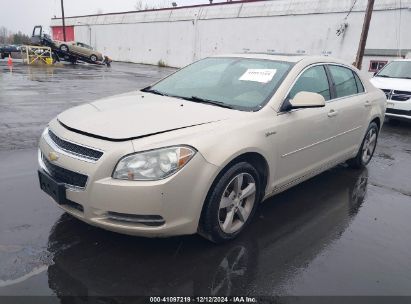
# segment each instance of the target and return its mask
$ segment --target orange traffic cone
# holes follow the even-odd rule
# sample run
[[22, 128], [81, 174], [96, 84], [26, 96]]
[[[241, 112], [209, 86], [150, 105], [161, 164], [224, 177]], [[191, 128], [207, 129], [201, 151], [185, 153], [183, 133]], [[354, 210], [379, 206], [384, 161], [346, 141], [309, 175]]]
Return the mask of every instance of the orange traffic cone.
[[8, 59], [7, 63], [9, 66], [13, 65], [13, 62], [10, 53]]

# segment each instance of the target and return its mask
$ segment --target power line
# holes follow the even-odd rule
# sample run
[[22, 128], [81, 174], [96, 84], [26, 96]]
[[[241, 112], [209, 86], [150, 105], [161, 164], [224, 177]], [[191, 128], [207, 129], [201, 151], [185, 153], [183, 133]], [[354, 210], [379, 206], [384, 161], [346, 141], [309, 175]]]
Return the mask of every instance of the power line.
[[343, 20], [346, 20], [348, 18], [351, 13], [357, 2], [357, 0], [354, 0], [354, 1], [350, 9], [349, 10], [349, 11]]

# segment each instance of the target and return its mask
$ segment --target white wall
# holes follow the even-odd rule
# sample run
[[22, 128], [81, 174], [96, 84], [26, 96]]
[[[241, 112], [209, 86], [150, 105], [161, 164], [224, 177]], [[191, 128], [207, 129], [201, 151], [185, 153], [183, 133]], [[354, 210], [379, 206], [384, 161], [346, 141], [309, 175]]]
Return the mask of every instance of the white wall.
[[[362, 26], [366, 1], [358, 1], [352, 13], [344, 20], [354, 0], [329, 1], [323, 0], [276, 0], [250, 3], [210, 6], [148, 12], [139, 12], [123, 14], [90, 16], [71, 18], [66, 19], [66, 25], [75, 25], [75, 40], [89, 42], [89, 28], [91, 28], [92, 45], [115, 60], [141, 63], [156, 64], [161, 60], [170, 66], [181, 67], [193, 61], [213, 54], [236, 53], [247, 51], [258, 52], [325, 54], [345, 59], [350, 63], [354, 61]], [[411, 21], [411, 0], [401, 0], [403, 10], [398, 9], [399, 0], [380, 0], [376, 1], [367, 44], [367, 48], [378, 49], [411, 49], [411, 36], [409, 32]], [[349, 25], [342, 36], [336, 36], [336, 30], [344, 21]], [[52, 25], [60, 25], [62, 20], [52, 19]]]

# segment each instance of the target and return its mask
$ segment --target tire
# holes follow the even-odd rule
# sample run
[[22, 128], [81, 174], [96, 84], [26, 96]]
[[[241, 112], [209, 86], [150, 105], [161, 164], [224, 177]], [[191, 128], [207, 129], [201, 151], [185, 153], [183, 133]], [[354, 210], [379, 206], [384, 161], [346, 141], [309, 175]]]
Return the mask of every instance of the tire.
[[[239, 162], [226, 170], [213, 184], [207, 196], [203, 209], [198, 230], [199, 234], [213, 242], [220, 243], [234, 239], [250, 222], [261, 199], [261, 178], [258, 172], [253, 166], [246, 162]], [[238, 185], [240, 185], [240, 191], [238, 191]], [[250, 190], [244, 191], [246, 189]]]
[[96, 62], [98, 58], [97, 57], [96, 55], [92, 55], [91, 54], [90, 59], [92, 62]]
[[[366, 134], [363, 140], [357, 155], [353, 158], [347, 161], [347, 163], [351, 168], [358, 169], [365, 168], [371, 160], [374, 154], [377, 143], [379, 133], [379, 129], [376, 123], [372, 122], [367, 129]], [[375, 134], [375, 139], [374, 137]]]
[[68, 46], [64, 44], [62, 44], [59, 48], [60, 50], [64, 52], [68, 52], [69, 50]]

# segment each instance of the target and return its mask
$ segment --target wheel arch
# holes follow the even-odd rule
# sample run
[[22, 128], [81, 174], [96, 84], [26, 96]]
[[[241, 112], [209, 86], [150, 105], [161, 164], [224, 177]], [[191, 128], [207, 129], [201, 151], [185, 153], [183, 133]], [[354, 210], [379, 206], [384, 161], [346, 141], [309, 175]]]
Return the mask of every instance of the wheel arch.
[[260, 153], [256, 152], [245, 152], [238, 155], [236, 155], [230, 159], [226, 161], [214, 179], [207, 193], [206, 202], [209, 197], [211, 191], [222, 175], [231, 167], [236, 164], [240, 162], [246, 162], [251, 164], [257, 171], [260, 175], [261, 181], [261, 185], [262, 189], [261, 194], [262, 198], [264, 197], [266, 190], [270, 172], [268, 162], [264, 156]]
[[235, 156], [231, 159], [227, 160], [222, 167], [222, 168], [215, 177], [208, 190], [204, 201], [201, 210], [198, 227], [198, 233], [209, 239], [211, 239], [207, 235], [202, 229], [201, 221], [203, 220], [206, 204], [215, 186], [223, 174], [230, 168], [234, 165], [241, 162], [246, 162], [252, 165], [257, 171], [260, 174], [262, 191], [261, 192], [260, 199], [264, 198], [269, 178], [269, 173], [270, 171], [268, 163], [265, 157], [261, 154], [257, 152], [252, 152], [244, 152], [240, 154]]
[[382, 125], [381, 123], [381, 119], [377, 116], [375, 117], [371, 120], [370, 124], [374, 122], [377, 124], [379, 130], [381, 130]]

